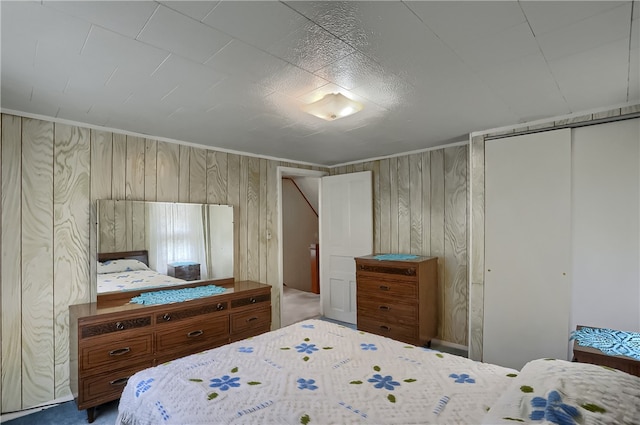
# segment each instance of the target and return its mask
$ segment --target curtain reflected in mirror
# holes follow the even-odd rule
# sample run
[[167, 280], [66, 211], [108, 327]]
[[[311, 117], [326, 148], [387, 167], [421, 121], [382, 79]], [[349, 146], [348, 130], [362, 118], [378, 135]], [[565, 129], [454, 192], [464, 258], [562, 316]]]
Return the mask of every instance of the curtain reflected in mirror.
[[[233, 277], [233, 207], [223, 205], [131, 201], [97, 200], [97, 254], [147, 250], [149, 269], [161, 275], [162, 284], [150, 283], [148, 286], [167, 286], [176, 278], [192, 281]], [[125, 277], [117, 276], [116, 287], [102, 285], [101, 269], [105, 269], [104, 264], [98, 263], [98, 293], [116, 290], [127, 290], [121, 283], [125, 281]], [[148, 277], [129, 262], [124, 270], [130, 274], [127, 278], [132, 279], [137, 287], [144, 285]], [[153, 283], [159, 280], [154, 277]], [[113, 265], [111, 269], [118, 269]]]

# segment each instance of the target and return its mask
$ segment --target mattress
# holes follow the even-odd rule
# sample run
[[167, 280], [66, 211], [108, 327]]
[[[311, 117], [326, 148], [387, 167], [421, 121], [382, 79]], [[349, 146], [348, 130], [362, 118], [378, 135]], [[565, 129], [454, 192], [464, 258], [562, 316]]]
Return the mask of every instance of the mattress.
[[187, 282], [149, 269], [145, 270], [121, 271], [121, 272], [97, 274], [97, 289], [98, 293], [124, 291], [130, 291], [145, 288], [156, 287], [160, 288], [165, 287], [182, 284]]
[[396, 424], [428, 423], [439, 424], [478, 424], [492, 405], [512, 383], [518, 372], [509, 368], [477, 362], [461, 357], [414, 346], [321, 320], [307, 320], [259, 336], [193, 355], [138, 372], [129, 379], [121, 397], [117, 422], [124, 425], [175, 424], [346, 424], [351, 423]]

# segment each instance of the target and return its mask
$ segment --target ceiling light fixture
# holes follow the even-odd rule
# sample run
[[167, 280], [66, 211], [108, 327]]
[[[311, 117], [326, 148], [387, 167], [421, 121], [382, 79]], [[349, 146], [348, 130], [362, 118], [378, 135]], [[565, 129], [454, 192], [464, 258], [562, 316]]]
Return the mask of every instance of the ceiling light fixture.
[[310, 104], [303, 106], [302, 110], [310, 114], [328, 121], [331, 121], [348, 116], [360, 111], [364, 108], [364, 105], [358, 102], [348, 98], [340, 93], [329, 93], [319, 100]]

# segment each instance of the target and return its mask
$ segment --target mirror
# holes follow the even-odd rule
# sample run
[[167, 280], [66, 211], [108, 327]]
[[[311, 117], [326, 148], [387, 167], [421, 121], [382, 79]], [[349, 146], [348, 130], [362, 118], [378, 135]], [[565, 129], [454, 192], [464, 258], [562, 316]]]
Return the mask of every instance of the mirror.
[[[144, 289], [188, 283], [192, 281], [233, 277], [233, 207], [224, 205], [111, 200], [97, 200], [97, 252], [99, 261], [97, 267], [97, 294], [112, 292]], [[143, 266], [140, 262], [148, 264], [148, 269]]]

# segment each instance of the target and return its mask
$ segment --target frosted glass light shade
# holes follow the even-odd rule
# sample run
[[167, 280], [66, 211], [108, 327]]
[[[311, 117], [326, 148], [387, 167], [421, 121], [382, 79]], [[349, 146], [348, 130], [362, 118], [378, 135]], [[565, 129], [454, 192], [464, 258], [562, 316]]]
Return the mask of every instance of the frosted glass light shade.
[[363, 109], [364, 105], [356, 101], [350, 99], [340, 93], [329, 93], [319, 100], [310, 104], [303, 106], [302, 110], [310, 114], [326, 120], [331, 121], [351, 115]]

